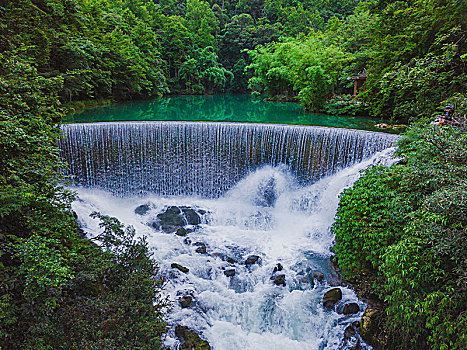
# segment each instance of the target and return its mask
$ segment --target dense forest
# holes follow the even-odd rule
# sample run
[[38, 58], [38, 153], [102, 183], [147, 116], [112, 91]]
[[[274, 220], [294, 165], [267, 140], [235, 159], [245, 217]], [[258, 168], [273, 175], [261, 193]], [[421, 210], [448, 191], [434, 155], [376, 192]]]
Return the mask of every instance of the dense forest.
[[[160, 295], [163, 281], [143, 239], [135, 239], [133, 229], [99, 213], [103, 231], [94, 241], [83, 239], [70, 205], [74, 195], [62, 187], [57, 142], [61, 118], [79, 105], [148, 98], [171, 94], [253, 93], [263, 97], [300, 102], [307, 110], [339, 114], [368, 114], [401, 122], [418, 122], [405, 135], [397, 153], [405, 159], [391, 168], [373, 168], [343, 195], [334, 230], [336, 234], [336, 252], [344, 275], [351, 281], [364, 281], [384, 306], [378, 340], [391, 349], [467, 349], [466, 190], [467, 3], [462, 0], [240, 0], [236, 1], [172, 0], [17, 0], [0, 2], [0, 349], [153, 349], [161, 346], [167, 302]], [[429, 126], [429, 119], [448, 103], [454, 105], [455, 119], [445, 127]], [[356, 97], [352, 95], [354, 82], [350, 78], [364, 72], [368, 78]]]

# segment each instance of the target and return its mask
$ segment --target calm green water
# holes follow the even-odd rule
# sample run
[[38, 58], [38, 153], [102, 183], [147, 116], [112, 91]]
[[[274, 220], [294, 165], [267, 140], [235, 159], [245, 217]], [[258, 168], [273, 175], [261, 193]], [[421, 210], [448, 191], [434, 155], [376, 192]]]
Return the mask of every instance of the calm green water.
[[345, 116], [332, 116], [320, 114], [305, 113], [302, 107], [296, 103], [267, 102], [260, 100], [255, 100], [249, 95], [215, 95], [213, 96], [174, 96], [145, 101], [116, 104], [90, 109], [83, 112], [69, 116], [65, 121], [69, 123], [82, 122], [125, 121], [201, 121], [271, 123], [290, 124], [299, 124], [382, 131], [372, 127], [379, 121], [368, 118]]

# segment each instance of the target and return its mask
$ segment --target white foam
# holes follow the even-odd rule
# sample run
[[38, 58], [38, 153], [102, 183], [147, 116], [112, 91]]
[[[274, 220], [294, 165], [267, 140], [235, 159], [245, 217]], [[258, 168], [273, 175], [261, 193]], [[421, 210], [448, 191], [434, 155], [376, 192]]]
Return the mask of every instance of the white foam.
[[[346, 325], [360, 317], [361, 313], [351, 317], [323, 309], [321, 298], [330, 285], [326, 283], [312, 285], [302, 280], [313, 271], [322, 271], [328, 279], [332, 274], [328, 259], [333, 240], [330, 230], [338, 203], [339, 193], [357, 179], [361, 170], [373, 164], [390, 164], [393, 148], [377, 153], [371, 158], [306, 187], [299, 186], [285, 168], [268, 166], [257, 170], [245, 178], [220, 199], [206, 199], [191, 197], [166, 197], [154, 196], [127, 198], [118, 198], [105, 191], [75, 188], [80, 198], [72, 204], [85, 231], [92, 235], [99, 233], [98, 222], [88, 215], [97, 210], [103, 214], [115, 216], [125, 224], [134, 226], [138, 235], [146, 235], [154, 256], [169, 279], [165, 292], [175, 301], [169, 322], [188, 326], [202, 333], [209, 341], [213, 349], [223, 350], [252, 349], [336, 349], [341, 342]], [[199, 230], [188, 235], [192, 242], [202, 242], [207, 245], [208, 255], [195, 253], [196, 246], [184, 244], [184, 237], [158, 231], [149, 225], [159, 212], [172, 205], [187, 206], [207, 210]], [[279, 262], [285, 267], [286, 287], [276, 286], [270, 279], [273, 268]], [[177, 302], [177, 292], [190, 289], [195, 301], [193, 307], [182, 309]], [[349, 288], [341, 287], [345, 295], [338, 307], [349, 301], [358, 302], [363, 311], [364, 305]], [[249, 268], [242, 262], [251, 254], [259, 255], [263, 263]], [[259, 198], [273, 178], [273, 199], [263, 201]], [[134, 209], [140, 204], [149, 204], [152, 209], [144, 215], [135, 214]], [[238, 260], [234, 267], [212, 253], [223, 254]], [[191, 270], [185, 274], [169, 267], [175, 262], [187, 267]], [[231, 266], [237, 271], [235, 277], [225, 277], [223, 268]], [[176, 348], [178, 342], [168, 335], [167, 345]]]

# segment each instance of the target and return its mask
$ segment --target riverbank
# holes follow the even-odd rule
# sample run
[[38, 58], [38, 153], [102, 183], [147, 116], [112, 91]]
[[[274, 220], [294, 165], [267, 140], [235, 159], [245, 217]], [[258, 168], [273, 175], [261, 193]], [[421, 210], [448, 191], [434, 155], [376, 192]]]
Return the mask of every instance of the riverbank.
[[[353, 187], [343, 192], [332, 230], [336, 238], [335, 251], [342, 274], [362, 296], [375, 305], [361, 321], [377, 325], [366, 338], [373, 344], [389, 349], [409, 348], [414, 349], [443, 349], [465, 349], [467, 337], [465, 329], [467, 297], [465, 278], [467, 249], [464, 243], [466, 239], [465, 198], [467, 180], [465, 174], [466, 144], [467, 130], [465, 125], [443, 127], [432, 125], [427, 121], [410, 128], [399, 144], [397, 155], [405, 159], [389, 168], [375, 167], [366, 171]], [[458, 114], [465, 117], [465, 111], [458, 109]]]

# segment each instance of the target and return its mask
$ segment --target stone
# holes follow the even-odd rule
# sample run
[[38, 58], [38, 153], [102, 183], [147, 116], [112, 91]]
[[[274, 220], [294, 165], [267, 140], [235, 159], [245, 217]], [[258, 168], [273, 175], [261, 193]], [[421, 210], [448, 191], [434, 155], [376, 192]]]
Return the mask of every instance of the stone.
[[195, 251], [200, 254], [207, 254], [207, 250], [205, 246], [204, 247], [200, 247], [196, 248], [196, 250]]
[[356, 330], [353, 325], [348, 325], [350, 326], [347, 326], [344, 332], [344, 339], [348, 339], [356, 335]]
[[364, 313], [360, 322], [360, 332], [363, 339], [371, 341], [376, 332], [379, 321], [380, 315], [380, 311], [369, 307], [367, 307]]
[[197, 225], [201, 223], [201, 219], [199, 215], [196, 212], [196, 211], [191, 208], [182, 208], [182, 210], [186, 219], [187, 223], [190, 225]]
[[272, 277], [274, 284], [278, 285], [276, 286], [281, 286], [281, 285], [285, 287], [286, 285], [285, 280], [285, 276], [284, 274], [280, 274]]
[[236, 276], [235, 275], [236, 271], [234, 270], [236, 269], [228, 269], [224, 271], [225, 276], [230, 277]]
[[198, 247], [195, 251], [200, 254], [207, 254], [207, 249], [205, 244], [201, 242], [197, 242], [192, 245], [198, 246]]
[[149, 205], [147, 204], [143, 204], [135, 208], [134, 212], [139, 215], [144, 215], [151, 209]]
[[323, 306], [329, 309], [332, 309], [338, 301], [342, 299], [342, 292], [340, 288], [332, 288], [324, 294], [323, 299]]
[[191, 295], [184, 295], [179, 299], [179, 303], [182, 308], [187, 308], [191, 306], [193, 299]]
[[357, 303], [347, 303], [346, 305], [345, 303], [342, 313], [345, 315], [350, 315], [358, 313], [360, 311], [360, 307], [359, 306]]
[[279, 263], [274, 267], [273, 272], [274, 273], [284, 270], [283, 269], [283, 267], [281, 263]]
[[190, 238], [188, 237], [186, 237], [183, 242], [187, 245], [190, 245], [192, 242]]
[[314, 274], [313, 272], [312, 278], [315, 279], [320, 282], [323, 281], [324, 277], [324, 274], [323, 273], [315, 272]]
[[258, 262], [259, 262], [260, 258], [259, 256], [255, 255], [250, 255], [250, 257], [249, 255], [245, 261], [245, 265], [252, 265]]
[[178, 207], [174, 206], [170, 206], [165, 212], [157, 214], [157, 218], [158, 218], [160, 222], [160, 226], [167, 227], [165, 228], [174, 227], [181, 227], [185, 225], [185, 220], [183, 216], [181, 215], [181, 211]]
[[182, 237], [187, 235], [187, 233], [186, 229], [185, 229], [182, 227], [180, 227], [180, 229], [179, 227], [175, 233], [177, 236], [181, 236]]
[[238, 262], [234, 259], [230, 257], [227, 257], [226, 260], [228, 263], [233, 264], [237, 263]]
[[184, 273], [188, 273], [189, 271], [189, 269], [181, 265], [176, 263], [172, 263], [171, 266], [171, 268], [173, 268], [177, 269], [182, 272]]
[[176, 337], [180, 340], [182, 344], [179, 348], [181, 350], [210, 350], [211, 348], [209, 344], [206, 340], [201, 339], [201, 337], [194, 331], [185, 326], [177, 325], [175, 329], [175, 333]]

